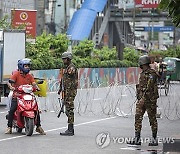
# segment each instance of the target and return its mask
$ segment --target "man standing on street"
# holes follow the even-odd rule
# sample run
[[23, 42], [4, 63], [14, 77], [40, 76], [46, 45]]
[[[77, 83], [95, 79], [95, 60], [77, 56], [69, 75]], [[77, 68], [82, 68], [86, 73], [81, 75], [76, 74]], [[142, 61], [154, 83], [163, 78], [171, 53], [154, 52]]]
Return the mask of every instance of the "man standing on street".
[[60, 88], [58, 92], [59, 95], [62, 91], [64, 93], [65, 111], [66, 114], [68, 118], [68, 128], [65, 132], [61, 133], [60, 134], [60, 135], [69, 136], [73, 136], [74, 134], [74, 100], [77, 93], [78, 81], [78, 72], [74, 64], [71, 62], [72, 58], [72, 53], [68, 52], [64, 52], [62, 55], [62, 59], [65, 66], [65, 69], [64, 69], [60, 85]]
[[151, 128], [152, 132], [152, 139], [150, 143], [149, 142], [149, 146], [158, 146], [157, 135], [158, 126], [156, 116], [157, 104], [157, 100], [159, 97], [157, 83], [157, 79], [158, 77], [155, 70], [150, 68], [150, 66], [149, 64], [151, 63], [150, 58], [146, 55], [139, 57], [139, 63], [140, 67], [142, 70], [141, 74], [140, 72], [139, 84], [136, 85], [137, 94], [137, 98], [138, 100], [136, 104], [135, 123], [135, 137], [132, 141], [128, 142], [128, 144], [137, 145], [141, 145], [141, 139], [140, 137], [142, 125], [143, 116], [145, 112], [146, 111], [147, 111]]

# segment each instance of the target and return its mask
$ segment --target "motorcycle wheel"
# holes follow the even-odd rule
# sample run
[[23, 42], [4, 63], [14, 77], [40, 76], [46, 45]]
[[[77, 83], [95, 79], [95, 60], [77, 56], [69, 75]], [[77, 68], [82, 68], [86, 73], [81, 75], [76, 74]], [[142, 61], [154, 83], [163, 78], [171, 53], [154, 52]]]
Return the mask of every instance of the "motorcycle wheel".
[[34, 119], [27, 117], [25, 117], [25, 132], [27, 136], [31, 136], [33, 134], [34, 126]]

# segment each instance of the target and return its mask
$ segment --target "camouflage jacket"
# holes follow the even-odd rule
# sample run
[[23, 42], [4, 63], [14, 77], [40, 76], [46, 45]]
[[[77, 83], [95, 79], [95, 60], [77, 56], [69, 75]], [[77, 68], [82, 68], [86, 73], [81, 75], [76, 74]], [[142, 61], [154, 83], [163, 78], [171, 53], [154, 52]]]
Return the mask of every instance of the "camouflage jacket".
[[65, 97], [66, 101], [70, 96], [72, 99], [73, 100], [77, 93], [78, 81], [78, 73], [77, 69], [73, 63], [70, 64], [70, 65], [65, 68], [63, 76], [63, 85], [65, 93]]
[[148, 68], [150, 69], [145, 70], [140, 73], [139, 84], [136, 85], [137, 94], [137, 98], [138, 100], [142, 98], [144, 98], [145, 102], [146, 100], [149, 101], [153, 101], [157, 99], [158, 98], [159, 98], [157, 82], [158, 77], [155, 71], [155, 70]]

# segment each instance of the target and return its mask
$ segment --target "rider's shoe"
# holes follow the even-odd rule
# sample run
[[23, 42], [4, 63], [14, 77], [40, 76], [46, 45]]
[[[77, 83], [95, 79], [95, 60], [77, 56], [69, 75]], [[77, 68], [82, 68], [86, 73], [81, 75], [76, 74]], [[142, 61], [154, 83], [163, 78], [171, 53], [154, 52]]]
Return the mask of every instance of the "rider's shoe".
[[40, 133], [42, 135], [46, 135], [46, 134], [41, 126], [39, 126], [36, 128], [36, 132]]
[[5, 132], [5, 134], [12, 134], [12, 128], [10, 127], [8, 127]]

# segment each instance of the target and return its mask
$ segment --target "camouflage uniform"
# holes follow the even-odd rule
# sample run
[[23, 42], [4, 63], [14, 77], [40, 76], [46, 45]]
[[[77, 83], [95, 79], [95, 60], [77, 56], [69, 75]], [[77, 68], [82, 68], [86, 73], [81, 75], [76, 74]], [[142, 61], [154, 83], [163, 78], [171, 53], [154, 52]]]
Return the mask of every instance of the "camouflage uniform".
[[78, 72], [76, 68], [72, 62], [71, 64], [65, 68], [64, 72], [63, 77], [64, 93], [65, 92], [64, 96], [65, 98], [64, 97], [65, 102], [66, 114], [68, 118], [68, 122], [69, 124], [73, 124], [74, 122], [74, 100], [77, 93], [78, 79]]
[[136, 105], [135, 124], [135, 132], [141, 132], [143, 116], [145, 112], [146, 111], [147, 111], [151, 128], [153, 133], [157, 133], [157, 128], [158, 128], [156, 116], [157, 100], [159, 96], [158, 94], [157, 79], [157, 75], [155, 71], [155, 70], [149, 68], [149, 69], [146, 70], [141, 72], [140, 74], [139, 83], [140, 84], [136, 85], [137, 93], [137, 98], [138, 100]]

